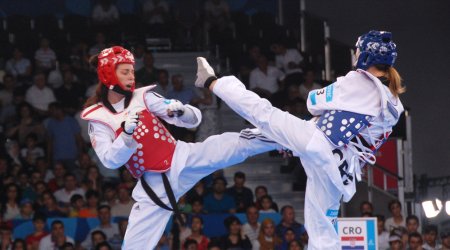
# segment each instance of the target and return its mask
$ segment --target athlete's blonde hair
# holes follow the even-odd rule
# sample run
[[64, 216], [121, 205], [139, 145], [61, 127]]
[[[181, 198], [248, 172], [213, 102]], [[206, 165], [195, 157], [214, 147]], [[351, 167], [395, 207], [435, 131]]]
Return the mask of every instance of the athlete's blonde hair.
[[386, 73], [386, 77], [388, 78], [389, 82], [389, 88], [392, 94], [397, 97], [399, 95], [405, 92], [406, 90], [407, 89], [403, 86], [402, 85], [402, 79], [400, 75], [397, 70], [393, 67], [391, 67], [393, 66], [389, 67]]
[[377, 69], [384, 72], [385, 76], [388, 80], [389, 84], [388, 86], [392, 94], [397, 97], [406, 91], [406, 89], [402, 84], [402, 79], [400, 75], [396, 69], [392, 66], [387, 65], [383, 64], [378, 64], [373, 66]]

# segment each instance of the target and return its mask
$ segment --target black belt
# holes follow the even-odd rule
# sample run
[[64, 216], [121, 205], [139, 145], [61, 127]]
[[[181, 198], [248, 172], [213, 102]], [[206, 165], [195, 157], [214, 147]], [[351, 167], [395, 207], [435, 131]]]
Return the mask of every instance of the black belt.
[[170, 204], [172, 208], [169, 207], [163, 202], [161, 200], [152, 189], [145, 180], [143, 174], [141, 177], [141, 183], [145, 191], [153, 202], [160, 207], [169, 211], [172, 211], [181, 224], [184, 224], [184, 221], [182, 217], [176, 201], [175, 196], [169, 181], [168, 178], [165, 173], [161, 173], [162, 178], [166, 193], [168, 197]]

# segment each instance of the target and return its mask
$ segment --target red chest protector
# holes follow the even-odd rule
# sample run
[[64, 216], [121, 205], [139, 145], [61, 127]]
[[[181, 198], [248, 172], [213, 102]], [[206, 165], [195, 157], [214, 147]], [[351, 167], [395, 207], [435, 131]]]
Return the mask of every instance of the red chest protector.
[[156, 116], [153, 115], [147, 108], [144, 95], [155, 86], [150, 86], [137, 89], [133, 92], [133, 96], [127, 108], [121, 112], [117, 113], [113, 113], [101, 104], [96, 104], [85, 109], [81, 114], [81, 118], [87, 120], [101, 123], [111, 128], [115, 133], [116, 139], [123, 131], [121, 124], [129, 112], [141, 112], [140, 120], [132, 136], [139, 146], [125, 165], [135, 179], [141, 177], [145, 171], [163, 173], [169, 171], [176, 145], [176, 141]]
[[[145, 171], [158, 172], [167, 172], [170, 168], [176, 145], [176, 141], [169, 132], [159, 120], [159, 119], [147, 110], [143, 110], [137, 128], [134, 130], [133, 137], [138, 143], [138, 147], [136, 151], [125, 165], [126, 167], [135, 178], [139, 178]], [[117, 137], [122, 132], [122, 128], [115, 132]]]

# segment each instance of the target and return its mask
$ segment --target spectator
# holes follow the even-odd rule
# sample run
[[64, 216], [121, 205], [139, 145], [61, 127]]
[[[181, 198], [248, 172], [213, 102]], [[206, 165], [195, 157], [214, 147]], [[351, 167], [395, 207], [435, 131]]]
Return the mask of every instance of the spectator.
[[196, 249], [201, 250], [207, 250], [207, 248], [209, 241], [208, 237], [207, 237], [202, 233], [203, 227], [203, 220], [200, 216], [196, 216], [194, 215], [191, 219], [191, 235], [187, 237], [185, 243], [183, 244], [186, 250], [189, 249], [186, 247], [186, 243], [190, 240], [194, 240], [196, 244], [197, 244]]
[[65, 204], [66, 205], [70, 205], [70, 201], [71, 197], [75, 194], [78, 194], [84, 196], [84, 190], [79, 187], [78, 186], [76, 178], [74, 174], [69, 173], [64, 176], [64, 188], [62, 188], [58, 190], [54, 193], [54, 195], [57, 201]]
[[222, 0], [207, 0], [204, 5], [205, 17], [204, 23], [206, 31], [212, 31], [221, 32], [225, 30], [226, 28], [230, 26], [230, 13], [229, 6], [226, 1]]
[[[376, 215], [377, 219], [377, 224], [378, 244], [378, 248], [381, 250], [385, 250], [389, 248], [389, 232], [386, 232], [384, 222], [385, 224], [385, 217], [382, 215]], [[361, 212], [363, 212], [363, 202], [360, 207]], [[367, 209], [364, 213], [368, 213]]]
[[54, 177], [48, 181], [48, 189], [53, 192], [55, 192], [60, 189], [64, 187], [65, 183], [66, 168], [63, 162], [57, 161], [54, 165], [53, 169], [53, 173]]
[[284, 79], [284, 73], [276, 67], [270, 66], [269, 67], [267, 58], [262, 54], [257, 60], [257, 68], [253, 69], [250, 74], [249, 83], [249, 88], [262, 97], [269, 99], [274, 93], [278, 91], [279, 87], [279, 82]]
[[76, 174], [78, 180], [82, 180], [83, 185], [86, 185], [82, 188], [89, 189], [93, 189], [98, 191], [102, 186], [103, 184], [103, 179], [100, 173], [99, 172], [99, 168], [95, 165], [97, 164], [93, 163], [88, 153], [81, 152], [78, 157], [77, 165], [77, 169]]
[[20, 239], [15, 239], [12, 245], [12, 250], [26, 250], [28, 249], [25, 240], [18, 238]]
[[66, 209], [58, 206], [56, 198], [54, 197], [52, 193], [48, 191], [44, 191], [42, 194], [42, 201], [43, 203], [40, 211], [44, 216], [48, 218], [57, 217], [64, 217], [67, 213]]
[[284, 42], [277, 42], [272, 44], [271, 48], [272, 52], [274, 52], [276, 56], [275, 61], [276, 67], [284, 71], [286, 75], [300, 74], [303, 72], [301, 68], [303, 60], [303, 58], [296, 48], [288, 49]]
[[220, 240], [221, 248], [224, 249], [239, 249], [248, 250], [252, 249], [252, 245], [248, 237], [244, 235], [241, 234], [241, 223], [238, 218], [234, 216], [229, 216], [231, 217], [227, 217], [224, 221], [224, 224], [228, 232], [228, 234], [224, 236], [222, 236]]
[[170, 249], [169, 244], [169, 240], [167, 236], [165, 235], [167, 234], [163, 234], [160, 239], [155, 248], [153, 249], [156, 250], [168, 250]]
[[260, 213], [275, 213], [278, 211], [276, 211], [272, 208], [273, 206], [273, 201], [271, 197], [272, 196], [266, 195], [262, 197], [261, 198], [260, 203], [261, 201], [260, 209]]
[[142, 18], [145, 23], [152, 26], [153, 25], [158, 25], [164, 24], [168, 21], [169, 13], [169, 4], [164, 0], [146, 0], [142, 5]]
[[177, 74], [172, 76], [172, 88], [173, 89], [168, 92], [167, 97], [169, 99], [174, 99], [178, 100], [184, 104], [190, 104], [196, 97], [196, 95], [193, 89], [189, 87], [185, 87], [183, 81], [183, 77], [181, 74]]
[[389, 250], [403, 250], [403, 243], [400, 236], [395, 233], [391, 233], [389, 237]]
[[40, 41], [40, 46], [38, 50], [36, 50], [34, 58], [35, 60], [36, 66], [37, 71], [48, 72], [55, 66], [56, 58], [57, 60], [56, 55], [54, 51], [49, 47], [50, 41], [46, 38], [42, 38]]
[[305, 229], [303, 225], [295, 221], [295, 212], [293, 207], [289, 205], [285, 205], [281, 210], [282, 218], [280, 222], [277, 226], [276, 228], [276, 232], [279, 237], [283, 237], [284, 236], [287, 229], [290, 228], [294, 231], [295, 235], [295, 239], [300, 239], [300, 235], [301, 236], [305, 230]]
[[[304, 75], [305, 81], [299, 86], [300, 96], [301, 96], [303, 100], [307, 100], [309, 92], [315, 89], [319, 89], [323, 87], [319, 84], [315, 82], [315, 73], [313, 69], [307, 69], [305, 73], [305, 77]], [[371, 203], [367, 201], [363, 201], [361, 204], [361, 212], [363, 212], [363, 206], [367, 206], [369, 207], [364, 207], [364, 209], [370, 209], [371, 206], [371, 210], [365, 210], [364, 212], [369, 212], [373, 214], [373, 207]]]
[[283, 240], [280, 248], [278, 249], [283, 250], [287, 250], [289, 245], [291, 242], [296, 240], [296, 235], [294, 231], [295, 230], [291, 228], [287, 228], [284, 233], [282, 238]]
[[221, 250], [220, 245], [220, 243], [215, 241], [214, 242], [210, 242], [208, 245], [208, 250]]
[[60, 67], [60, 63], [57, 61], [55, 62], [55, 66], [47, 75], [47, 85], [53, 90], [62, 86], [63, 84], [62, 68], [65, 67], [63, 63]]
[[29, 220], [33, 218], [34, 216], [34, 209], [32, 200], [28, 199], [22, 199], [20, 203], [20, 212], [18, 216], [15, 219]]
[[[31, 133], [26, 136], [25, 147], [21, 149], [21, 158], [26, 159], [27, 163], [31, 165], [35, 165], [37, 159], [45, 156], [44, 150], [41, 147], [37, 146], [38, 141], [38, 137], [35, 133]], [[46, 172], [45, 174], [42, 176], [45, 176]]]
[[71, 208], [69, 213], [69, 217], [79, 217], [80, 215], [80, 211], [84, 208], [85, 204], [85, 200], [84, 200], [82, 195], [78, 194], [73, 194], [70, 200]]
[[192, 208], [191, 204], [187, 203], [186, 199], [186, 195], [182, 195], [179, 199], [177, 203], [177, 205], [179, 209], [182, 213], [184, 213], [188, 214], [192, 212]]
[[406, 228], [409, 234], [415, 232], [419, 232], [419, 226], [420, 226], [418, 217], [414, 215], [409, 215], [406, 219]]
[[448, 228], [447, 231], [442, 232], [441, 235], [442, 246], [442, 250], [450, 250], [450, 231]]
[[239, 171], [234, 174], [234, 185], [226, 190], [227, 194], [228, 194], [234, 198], [237, 209], [237, 212], [244, 212], [253, 202], [253, 194], [251, 190], [245, 186], [246, 177], [244, 173]]
[[[118, 225], [115, 223], [111, 223], [111, 208], [107, 205], [102, 205], [98, 207], [98, 218], [100, 222], [99, 226], [96, 227], [92, 229], [89, 233], [90, 236], [93, 231], [99, 230], [103, 232], [106, 236], [109, 243], [113, 245], [116, 245], [120, 244], [120, 234]], [[92, 242], [90, 237], [87, 237], [85, 241], [83, 241], [82, 246], [85, 248], [89, 248], [87, 247], [92, 246]]]
[[203, 205], [203, 203], [201, 199], [196, 199], [192, 200], [192, 211], [191, 211], [193, 215], [195, 215], [204, 214]]
[[154, 90], [155, 92], [160, 94], [165, 97], [167, 97], [169, 92], [171, 89], [171, 87], [169, 85], [169, 75], [168, 71], [164, 69], [159, 69], [157, 75], [158, 73], [157, 85]]
[[291, 114], [302, 119], [308, 120], [312, 117], [307, 108], [305, 100], [304, 100], [301, 98], [296, 98], [292, 100], [290, 100], [287, 104], [287, 111]]
[[118, 200], [113, 206], [112, 204], [111, 210], [112, 216], [117, 217], [117, 216], [122, 217], [128, 217], [133, 206], [135, 202], [134, 201], [131, 197], [131, 193], [129, 189], [124, 185], [119, 185], [118, 190]]
[[42, 199], [43, 198], [42, 196], [44, 192], [48, 191], [47, 186], [47, 184], [43, 181], [38, 181], [34, 184], [34, 188], [37, 198], [37, 202], [40, 206], [41, 205], [43, 204]]
[[[102, 201], [101, 203], [109, 206], [112, 207], [117, 203], [117, 190], [113, 184], [111, 183], [106, 183], [103, 187], [102, 191], [103, 189], [102, 195], [103, 193]], [[123, 185], [122, 183], [121, 185]]]
[[6, 195], [2, 203], [3, 219], [5, 221], [11, 220], [19, 216], [20, 215], [19, 202], [21, 197], [20, 196], [20, 192], [19, 188], [16, 184], [12, 183], [10, 183], [5, 187], [5, 191]]
[[0, 226], [0, 248], [3, 250], [7, 250], [12, 249], [13, 239], [12, 231], [12, 227], [9, 224], [3, 223]]
[[120, 238], [123, 244], [123, 242], [124, 238], [128, 224], [128, 218], [124, 219], [120, 219], [118, 222], [120, 235]]
[[[39, 182], [43, 181], [43, 179], [41, 173], [35, 170], [31, 172], [30, 183], [34, 186]], [[34, 190], [37, 191], [36, 187]]]
[[263, 221], [261, 225], [261, 230], [259, 233], [257, 240], [252, 242], [253, 248], [255, 250], [259, 249], [263, 250], [267, 250], [276, 249], [281, 246], [282, 242], [281, 238], [278, 237], [275, 233], [275, 225], [273, 221], [268, 218], [264, 220]]
[[432, 224], [428, 225], [424, 228], [423, 233], [424, 244], [422, 246], [424, 250], [437, 250], [442, 248], [442, 245], [437, 242], [438, 230], [437, 226]]
[[[182, 213], [181, 216], [183, 221], [178, 221], [180, 220], [176, 217], [173, 221], [171, 233], [169, 237], [170, 245], [169, 243], [171, 249], [181, 249], [182, 247], [182, 243], [184, 243], [188, 236], [190, 236], [192, 233], [191, 229], [186, 225], [187, 218], [186, 214]], [[164, 245], [167, 238], [164, 234], [158, 244], [161, 245], [159, 246]]]
[[94, 6], [92, 14], [92, 19], [95, 26], [109, 26], [114, 24], [118, 22], [119, 20], [119, 12], [117, 8], [112, 2], [111, 0], [100, 0], [99, 3]]
[[47, 113], [50, 103], [57, 101], [54, 95], [53, 90], [46, 86], [46, 77], [44, 73], [36, 73], [34, 77], [34, 84], [27, 90], [25, 99], [39, 114], [44, 115]]
[[17, 183], [21, 188], [21, 193], [20, 195], [22, 200], [20, 201], [28, 200], [33, 201], [37, 199], [36, 193], [35, 192], [33, 188], [30, 184], [30, 180], [28, 172], [24, 169], [21, 169], [19, 173], [18, 172]]
[[[20, 154], [20, 149], [19, 145], [16, 140], [11, 140], [7, 139], [5, 143], [6, 155], [9, 161], [9, 165], [12, 166], [12, 168], [10, 172], [11, 176], [15, 177], [15, 176], [18, 172], [14, 171], [16, 170], [20, 170], [22, 166], [23, 166], [25, 161], [22, 158]], [[16, 168], [13, 166], [18, 166], [18, 168]]]
[[92, 244], [90, 248], [88, 248], [88, 250], [92, 250], [96, 249], [96, 248], [99, 244], [107, 241], [107, 239], [106, 234], [99, 230], [96, 230], [92, 232], [91, 231], [90, 236]]
[[217, 96], [213, 95], [211, 91], [207, 89], [201, 89], [201, 97], [195, 98], [192, 102], [193, 104], [198, 106], [202, 114], [202, 121], [197, 129], [196, 136], [196, 142], [201, 142], [205, 140], [210, 136], [215, 135], [220, 133], [219, 129], [219, 125], [220, 121], [219, 120]]
[[10, 138], [16, 138], [20, 145], [24, 145], [26, 141], [26, 137], [31, 133], [36, 134], [38, 138], [38, 142], [42, 142], [45, 134], [45, 129], [40, 122], [39, 123], [33, 114], [33, 109], [31, 105], [27, 103], [23, 103], [19, 105], [18, 104], [17, 109], [18, 119], [12, 127], [7, 130], [6, 135]]
[[[144, 59], [145, 47], [143, 44], [139, 43], [140, 44], [137, 44], [133, 53], [135, 59], [135, 63], [134, 68], [136, 72], [144, 67]], [[154, 92], [156, 92], [162, 94], [164, 97], [164, 94], [158, 90]], [[161, 79], [157, 80], [160, 81], [160, 80]]]
[[194, 186], [187, 194], [187, 199], [189, 203], [193, 203], [194, 200], [198, 200], [203, 201], [203, 199], [206, 195], [207, 193], [207, 189], [205, 186], [205, 181], [202, 179], [194, 185]]
[[223, 177], [219, 177], [213, 180], [213, 192], [204, 197], [204, 208], [207, 213], [235, 213], [236, 211], [235, 203], [232, 197], [225, 193], [226, 181]]
[[201, 249], [198, 246], [198, 242], [192, 239], [188, 239], [184, 242], [183, 247], [183, 249], [188, 250], [196, 250]]
[[309, 236], [306, 230], [301, 236], [300, 240], [303, 247], [303, 249], [307, 250], [308, 248], [309, 238]]
[[99, 196], [98, 192], [94, 190], [88, 190], [86, 193], [86, 201], [87, 205], [86, 207], [81, 209], [79, 213], [79, 217], [84, 218], [93, 218], [98, 217]]
[[56, 98], [61, 104], [68, 114], [72, 115], [76, 113], [80, 109], [83, 96], [86, 90], [77, 80], [71, 69], [70, 68], [63, 71], [62, 76], [63, 74], [63, 85], [55, 90], [55, 94]]
[[422, 247], [423, 241], [421, 235], [417, 232], [413, 232], [409, 234], [408, 239], [408, 246], [407, 250], [420, 250], [424, 249]]
[[149, 86], [147, 85], [154, 84], [157, 80], [158, 82], [158, 73], [159, 69], [155, 68], [154, 65], [154, 58], [151, 52], [152, 51], [146, 50], [144, 54], [144, 60], [143, 58], [144, 67], [137, 71], [135, 75], [136, 87]]
[[173, 13], [175, 25], [171, 27], [175, 32], [175, 36], [173, 42], [174, 47], [180, 47], [184, 49], [194, 49], [201, 50], [202, 43], [200, 19], [200, 12], [202, 12], [202, 0], [192, 0], [190, 1], [178, 1], [174, 3], [174, 10], [170, 12]]
[[14, 76], [10, 74], [5, 74], [3, 77], [3, 89], [0, 90], [0, 107], [2, 107], [2, 108], [12, 104], [14, 92], [16, 86]]
[[67, 59], [74, 71], [80, 74], [84, 75], [88, 74], [89, 69], [88, 60], [89, 55], [88, 52], [88, 46], [85, 41], [78, 41], [78, 42], [72, 45], [69, 52], [67, 56]]
[[406, 227], [404, 217], [403, 219], [402, 213], [402, 209], [400, 201], [396, 200], [392, 200], [388, 205], [389, 210], [392, 216], [391, 218], [386, 219], [385, 226], [386, 231], [391, 232], [393, 229], [401, 227], [405, 228]]
[[257, 62], [258, 60], [262, 55], [260, 47], [257, 45], [251, 45], [248, 50], [246, 55], [242, 57], [239, 61], [239, 77], [244, 84], [248, 87], [249, 85], [249, 79], [251, 71], [257, 67]]
[[254, 242], [258, 237], [260, 231], [261, 225], [258, 221], [259, 217], [259, 213], [258, 209], [254, 206], [249, 206], [246, 211], [246, 215], [247, 221], [242, 227], [242, 234], [247, 236], [251, 242]]
[[[103, 176], [99, 173], [99, 169], [94, 165], [88, 166], [87, 171], [82, 171], [85, 172], [85, 178], [83, 181], [83, 188], [86, 190], [91, 190], [100, 191], [102, 186], [103, 186]], [[86, 165], [83, 165], [83, 167], [87, 167]]]
[[99, 243], [96, 247], [95, 250], [113, 250], [113, 249], [109, 243], [107, 242], [101, 242], [103, 243]]
[[[52, 171], [49, 169], [48, 162], [45, 157], [38, 157], [36, 160], [36, 165], [35, 163], [36, 170], [40, 175], [41, 179], [42, 179], [46, 182], [48, 182], [55, 177]], [[31, 183], [34, 184], [35, 184], [37, 180], [35, 179], [33, 179], [33, 174], [32, 177]]]
[[2, 105], [1, 109], [0, 110], [0, 122], [3, 123], [5, 128], [9, 128], [14, 122], [16, 120], [17, 112], [17, 107], [24, 103], [25, 95], [25, 89], [21, 88], [15, 88], [13, 92], [13, 95], [11, 104], [7, 105]]
[[88, 54], [89, 56], [93, 56], [99, 54], [102, 50], [106, 48], [105, 37], [105, 35], [101, 32], [97, 32], [95, 38], [95, 44], [89, 48]]
[[[261, 198], [266, 195], [268, 195], [268, 191], [266, 187], [264, 186], [257, 186], [255, 189], [255, 198], [256, 198], [255, 202], [255, 206], [259, 209], [261, 209], [260, 204], [261, 206]], [[278, 211], [278, 205], [274, 202], [273, 201], [273, 206], [272, 208], [276, 211]]]
[[63, 222], [59, 220], [56, 220], [52, 222], [51, 227], [51, 232], [48, 236], [43, 237], [39, 244], [39, 250], [53, 250], [63, 246], [66, 242], [68, 242], [74, 244], [74, 240], [70, 237], [65, 235], [64, 226]]
[[79, 153], [83, 151], [83, 142], [80, 131], [80, 127], [74, 118], [65, 114], [60, 103], [54, 102], [49, 105], [49, 108], [51, 116], [48, 120], [47, 129], [49, 137], [48, 142], [48, 153], [49, 161], [53, 160], [56, 161], [64, 161], [71, 171], [76, 167], [75, 162]]
[[303, 250], [302, 243], [301, 245], [300, 241], [296, 240], [294, 240], [290, 242], [288, 246], [288, 250]]
[[[6, 159], [0, 157], [0, 179], [1, 183], [5, 184], [5, 180], [7, 179], [9, 175], [8, 170], [9, 172], [9, 165]], [[1, 215], [0, 217], [1, 218]], [[0, 221], [1, 223], [1, 220]]]
[[67, 242], [65, 243], [61, 246], [60, 250], [75, 250], [75, 248], [74, 244], [70, 243], [71, 242]]
[[29, 59], [23, 57], [23, 53], [21, 49], [17, 47], [13, 49], [13, 57], [6, 62], [6, 64], [5, 69], [8, 74], [12, 74], [19, 82], [27, 82], [29, 81], [31, 77], [32, 67], [31, 63]]

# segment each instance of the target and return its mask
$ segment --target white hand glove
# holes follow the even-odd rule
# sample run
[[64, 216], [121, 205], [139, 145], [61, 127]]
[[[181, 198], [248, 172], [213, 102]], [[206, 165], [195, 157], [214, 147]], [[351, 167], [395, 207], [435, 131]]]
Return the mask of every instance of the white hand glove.
[[130, 113], [125, 119], [123, 123], [123, 128], [124, 132], [130, 135], [134, 132], [134, 130], [137, 126], [139, 121], [139, 117], [138, 113]]
[[183, 115], [185, 111], [185, 107], [180, 101], [173, 99], [171, 100], [167, 100], [171, 103], [168, 104], [167, 111], [169, 117], [179, 117]]

